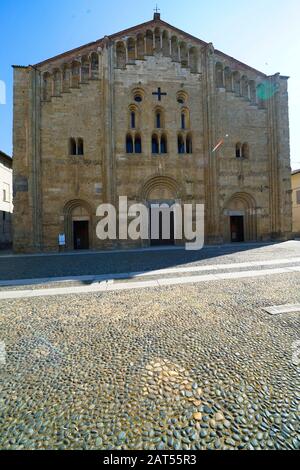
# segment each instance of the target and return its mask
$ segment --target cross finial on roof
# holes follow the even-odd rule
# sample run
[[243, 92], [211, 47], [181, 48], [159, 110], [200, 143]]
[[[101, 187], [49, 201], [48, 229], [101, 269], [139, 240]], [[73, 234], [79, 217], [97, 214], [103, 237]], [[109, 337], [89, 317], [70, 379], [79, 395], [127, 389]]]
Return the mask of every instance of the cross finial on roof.
[[156, 3], [156, 8], [154, 10], [154, 20], [159, 19], [160, 19], [160, 9], [159, 9], [157, 4]]

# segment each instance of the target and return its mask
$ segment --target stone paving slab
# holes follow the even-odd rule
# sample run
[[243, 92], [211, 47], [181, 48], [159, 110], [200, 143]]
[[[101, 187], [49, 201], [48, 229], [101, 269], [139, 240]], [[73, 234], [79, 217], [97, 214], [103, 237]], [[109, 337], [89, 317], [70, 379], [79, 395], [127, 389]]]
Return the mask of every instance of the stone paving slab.
[[272, 315], [276, 315], [281, 314], [299, 312], [300, 314], [300, 304], [284, 304], [286, 305], [273, 306], [266, 308], [263, 309], [268, 313]]
[[283, 316], [270, 316], [262, 309], [271, 305], [300, 304], [299, 273], [286, 273], [262, 278], [228, 280], [189, 285], [116, 292], [99, 292], [82, 296], [50, 297], [4, 300], [0, 304], [0, 340], [4, 340], [7, 354], [6, 364], [1, 366], [0, 411], [0, 449], [179, 449], [300, 449], [300, 366], [296, 363], [295, 346], [299, 342], [300, 318], [299, 313], [290, 313]]

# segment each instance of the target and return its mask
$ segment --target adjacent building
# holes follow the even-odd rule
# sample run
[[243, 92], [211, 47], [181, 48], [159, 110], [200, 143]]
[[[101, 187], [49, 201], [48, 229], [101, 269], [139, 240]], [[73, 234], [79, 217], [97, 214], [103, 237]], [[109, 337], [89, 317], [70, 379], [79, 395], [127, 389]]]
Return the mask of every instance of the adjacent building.
[[292, 173], [292, 199], [293, 223], [292, 221], [293, 234], [298, 237], [300, 237], [300, 169], [293, 172]]
[[[119, 246], [148, 246], [163, 240], [102, 241], [96, 237], [96, 210], [100, 203], [113, 203], [117, 208], [119, 196], [127, 196], [129, 204], [142, 201], [149, 209], [149, 218], [154, 203], [205, 203], [205, 243], [286, 240], [292, 235], [292, 218], [288, 107], [288, 77], [277, 74], [269, 76], [213, 47], [212, 43], [207, 43], [161, 20], [157, 12], [153, 20], [112, 35], [31, 66], [14, 66], [14, 189], [15, 193], [14, 236], [14, 250], [20, 252], [58, 249], [59, 234], [64, 234], [67, 249], [108, 248]], [[178, 243], [171, 232], [168, 244]]]
[[11, 247], [12, 239], [12, 223], [13, 201], [12, 186], [13, 188], [12, 165], [12, 158], [4, 153], [5, 152], [0, 151], [0, 249], [7, 248]]

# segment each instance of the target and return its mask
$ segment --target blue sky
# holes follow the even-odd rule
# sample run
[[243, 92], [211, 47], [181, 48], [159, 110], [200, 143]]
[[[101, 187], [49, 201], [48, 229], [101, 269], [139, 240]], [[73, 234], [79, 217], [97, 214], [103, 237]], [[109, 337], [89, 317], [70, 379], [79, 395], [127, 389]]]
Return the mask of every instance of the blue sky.
[[[300, 131], [300, 91], [299, 87], [300, 67], [299, 51], [300, 47], [300, 0], [250, 0], [211, 0], [207, 2], [196, 0], [162, 0], [157, 4], [161, 10], [162, 19], [208, 42], [213, 42], [215, 47], [269, 75], [279, 72], [290, 77], [289, 84], [292, 169], [300, 168], [300, 154], [298, 142], [298, 135]], [[151, 19], [156, 1], [132, 0], [128, 2], [119, 0], [104, 1], [100, 0], [0, 0], [0, 14], [1, 22], [0, 37], [1, 41], [0, 56], [0, 80], [6, 84], [6, 104], [0, 104], [0, 150], [12, 154], [12, 64], [24, 65], [33, 64], [57, 54]], [[1, 101], [1, 81], [0, 83], [0, 103]]]

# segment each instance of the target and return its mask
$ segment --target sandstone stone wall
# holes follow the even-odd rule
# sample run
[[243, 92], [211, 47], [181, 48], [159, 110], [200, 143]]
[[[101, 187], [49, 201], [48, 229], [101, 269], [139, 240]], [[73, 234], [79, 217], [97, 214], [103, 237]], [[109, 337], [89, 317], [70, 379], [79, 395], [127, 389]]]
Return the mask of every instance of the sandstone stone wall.
[[292, 197], [293, 217], [293, 221], [292, 225], [293, 229], [293, 234], [298, 237], [300, 237], [300, 171], [292, 173], [292, 191], [293, 189]]
[[33, 197], [31, 184], [32, 180], [31, 176], [32, 168], [31, 160], [32, 136], [32, 128], [31, 101], [32, 96], [31, 77], [31, 69], [23, 67], [16, 67], [14, 70], [14, 101], [13, 110], [14, 116], [13, 139], [13, 152], [14, 156], [13, 161], [14, 210], [13, 225], [13, 245], [16, 252], [34, 251], [34, 245], [33, 238], [32, 211]]
[[[97, 206], [102, 202], [117, 203], [118, 196], [127, 196], [130, 202], [149, 202], [156, 198], [205, 204], [206, 218], [206, 241], [212, 243], [230, 241], [229, 219], [231, 211], [245, 214], [245, 240], [265, 240], [275, 237], [282, 239], [289, 237], [291, 230], [291, 207], [287, 79], [278, 75], [269, 77], [215, 50], [212, 46], [175, 29], [156, 18], [156, 20], [39, 64], [34, 68], [15, 68], [14, 103], [14, 156], [15, 202], [14, 247], [16, 251], [56, 250], [58, 233], [67, 233], [67, 248], [73, 248], [72, 231], [72, 213], [79, 206], [90, 221], [90, 248], [112, 247], [117, 244], [99, 241], [95, 236]], [[152, 155], [152, 138], [154, 134], [167, 140], [167, 153]], [[128, 135], [141, 138], [142, 153], [126, 153], [126, 139]], [[192, 153], [178, 153], [178, 135], [192, 140]], [[70, 139], [83, 139], [84, 155], [70, 155]], [[247, 155], [236, 156], [237, 143], [247, 144]], [[158, 109], [162, 113], [161, 129], [156, 129], [155, 114]], [[181, 129], [181, 114], [184, 110], [187, 116], [185, 129]], [[133, 110], [136, 116], [135, 129], [131, 129], [130, 115]], [[225, 141], [216, 152], [212, 150], [221, 139]], [[271, 95], [262, 97], [260, 86]], [[165, 94], [159, 99], [155, 94], [159, 89]], [[141, 101], [134, 100], [138, 93]]]

